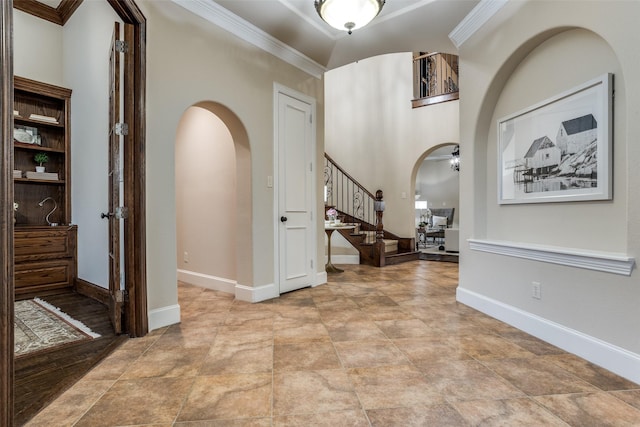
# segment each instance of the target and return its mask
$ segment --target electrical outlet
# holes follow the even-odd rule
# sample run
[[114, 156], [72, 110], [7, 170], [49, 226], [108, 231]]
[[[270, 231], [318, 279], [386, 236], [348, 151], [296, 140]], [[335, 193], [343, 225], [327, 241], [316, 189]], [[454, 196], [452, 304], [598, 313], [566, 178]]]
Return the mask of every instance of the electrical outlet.
[[189, 256], [187, 251], [186, 250], [183, 254], [183, 261], [186, 263], [190, 262], [189, 261]]
[[538, 282], [534, 282], [536, 281], [532, 282], [532, 298], [540, 300], [541, 298], [541, 284]]

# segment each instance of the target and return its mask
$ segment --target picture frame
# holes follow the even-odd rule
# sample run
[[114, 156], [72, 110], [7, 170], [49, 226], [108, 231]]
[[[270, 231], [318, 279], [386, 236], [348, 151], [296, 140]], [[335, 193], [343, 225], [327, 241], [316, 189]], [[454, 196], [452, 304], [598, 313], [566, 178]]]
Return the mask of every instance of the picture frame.
[[608, 73], [527, 108], [497, 120], [498, 146], [498, 204], [538, 203], [605, 200], [612, 200], [612, 184], [613, 74]]

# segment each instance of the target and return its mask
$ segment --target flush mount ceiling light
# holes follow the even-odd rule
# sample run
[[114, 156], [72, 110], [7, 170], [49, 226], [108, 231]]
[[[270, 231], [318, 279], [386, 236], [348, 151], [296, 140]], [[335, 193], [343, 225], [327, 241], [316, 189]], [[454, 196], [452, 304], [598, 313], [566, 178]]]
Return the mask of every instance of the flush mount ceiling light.
[[386, 0], [315, 0], [315, 7], [321, 18], [331, 26], [337, 29], [342, 30], [346, 29], [350, 35], [354, 29], [362, 28], [370, 22], [378, 15]]

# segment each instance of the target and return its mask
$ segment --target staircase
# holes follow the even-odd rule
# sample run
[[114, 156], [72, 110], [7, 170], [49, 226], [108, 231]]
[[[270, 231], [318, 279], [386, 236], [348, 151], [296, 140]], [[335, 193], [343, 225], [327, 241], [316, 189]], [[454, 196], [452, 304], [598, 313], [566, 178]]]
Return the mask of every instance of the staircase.
[[325, 152], [324, 176], [326, 209], [333, 207], [338, 211], [344, 223], [354, 224], [356, 228], [352, 229], [337, 230], [360, 253], [360, 263], [380, 267], [419, 259], [419, 252], [415, 251], [415, 237], [402, 238], [384, 229], [382, 220], [384, 208], [383, 193], [379, 190], [374, 194], [367, 190], [341, 168]]

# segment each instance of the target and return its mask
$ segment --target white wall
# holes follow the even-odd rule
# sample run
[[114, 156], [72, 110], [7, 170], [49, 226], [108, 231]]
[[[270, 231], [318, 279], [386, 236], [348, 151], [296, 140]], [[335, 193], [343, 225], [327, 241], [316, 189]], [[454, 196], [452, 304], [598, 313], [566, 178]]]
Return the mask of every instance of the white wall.
[[[588, 7], [577, 8], [571, 1], [546, 2], [510, 2], [481, 30], [460, 47], [460, 69], [465, 71], [460, 105], [461, 147], [462, 158], [473, 159], [461, 169], [461, 243], [471, 238], [542, 246], [557, 252], [565, 251], [587, 253], [598, 256], [639, 256], [640, 250], [640, 177], [637, 166], [640, 161], [640, 144], [636, 143], [640, 130], [640, 82], [634, 76], [640, 75], [640, 58], [637, 54], [637, 38], [632, 31], [640, 14], [640, 3], [620, 1], [590, 2]], [[460, 285], [458, 294], [463, 301], [636, 381], [640, 381], [640, 338], [638, 334], [640, 291], [637, 268], [628, 276], [475, 251], [466, 243], [460, 247]], [[498, 206], [497, 201], [497, 148], [495, 124], [498, 118], [548, 98], [607, 72], [615, 74], [613, 178], [614, 194], [612, 201]], [[532, 280], [542, 283], [542, 300], [531, 298]]]
[[62, 27], [13, 8], [14, 22], [13, 32], [14, 42], [14, 74], [19, 76], [59, 86], [64, 86], [63, 71], [63, 43], [63, 36]]
[[108, 56], [113, 24], [119, 18], [107, 2], [83, 2], [64, 27], [49, 22], [14, 9], [14, 74], [72, 89], [71, 106], [72, 222], [78, 225], [78, 277], [102, 287], [108, 287], [108, 222], [100, 218], [100, 212], [107, 212], [108, 126]]
[[412, 80], [412, 53], [399, 53], [378, 56], [328, 71], [325, 76], [326, 129], [325, 150], [339, 165], [371, 192], [382, 188], [386, 205], [383, 223], [386, 229], [402, 237], [411, 237], [415, 235], [414, 221], [415, 211], [414, 200], [415, 177], [422, 159], [427, 152], [441, 144], [458, 142], [458, 100], [416, 109], [410, 108], [413, 95]]
[[236, 224], [236, 160], [233, 140], [229, 130], [219, 117], [201, 106], [188, 108], [179, 124], [176, 140], [176, 217], [177, 261], [180, 279], [190, 283], [203, 284], [215, 288], [226, 283], [236, 284], [236, 249], [237, 245]]
[[72, 89], [71, 105], [72, 221], [78, 225], [78, 278], [108, 289], [109, 283], [109, 246], [108, 221], [100, 217], [101, 212], [108, 212], [109, 110], [109, 57], [111, 40], [115, 21], [122, 22], [106, 1], [85, 1], [75, 12], [63, 28], [63, 54], [64, 86]]

